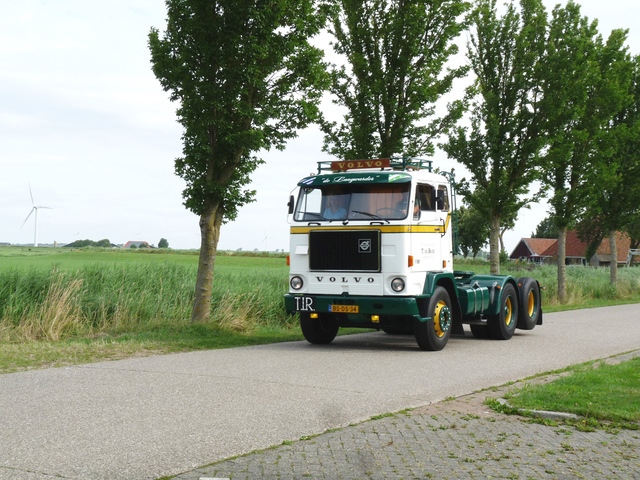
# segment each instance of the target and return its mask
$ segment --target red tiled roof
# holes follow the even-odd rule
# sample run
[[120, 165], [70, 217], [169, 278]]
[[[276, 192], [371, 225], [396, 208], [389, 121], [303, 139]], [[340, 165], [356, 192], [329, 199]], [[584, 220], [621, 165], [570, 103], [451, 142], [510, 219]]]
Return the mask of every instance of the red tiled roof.
[[556, 239], [534, 238], [527, 238], [523, 239], [526, 245], [533, 256], [545, 256], [548, 249], [558, 242]]
[[[617, 254], [617, 258], [618, 262], [626, 262], [631, 243], [629, 236], [626, 233], [618, 232], [616, 234]], [[611, 252], [609, 239], [607, 236], [601, 243], [596, 252], [598, 256], [610, 256]]]
[[577, 231], [573, 230], [568, 230], [566, 237], [566, 253], [565, 251], [567, 257], [585, 257], [587, 252], [588, 247], [588, 243], [581, 240], [578, 236]]

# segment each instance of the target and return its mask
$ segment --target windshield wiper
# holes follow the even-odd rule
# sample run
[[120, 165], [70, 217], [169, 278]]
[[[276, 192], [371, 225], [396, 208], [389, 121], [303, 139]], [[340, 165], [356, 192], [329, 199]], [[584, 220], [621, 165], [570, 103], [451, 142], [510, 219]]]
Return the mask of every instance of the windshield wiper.
[[379, 216], [380, 215], [373, 214], [369, 212], [360, 211], [352, 210], [353, 213], [365, 215], [371, 218], [377, 219], [380, 220], [385, 221], [388, 223], [390, 223], [390, 221]]

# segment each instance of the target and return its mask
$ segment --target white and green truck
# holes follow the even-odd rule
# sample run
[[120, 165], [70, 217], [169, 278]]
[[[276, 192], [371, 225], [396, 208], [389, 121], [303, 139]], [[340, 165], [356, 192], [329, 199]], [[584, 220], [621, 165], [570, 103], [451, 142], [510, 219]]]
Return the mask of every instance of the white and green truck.
[[289, 293], [285, 295], [285, 309], [292, 314], [299, 314], [301, 329], [307, 341], [314, 344], [326, 344], [332, 342], [340, 327], [376, 328], [391, 334], [402, 333], [414, 334], [420, 350], [438, 351], [445, 347], [451, 334], [464, 334], [463, 324], [468, 324], [474, 337], [506, 340], [511, 338], [516, 328], [529, 330], [542, 323], [541, 288], [534, 278], [477, 274], [453, 270], [454, 242], [455, 183], [452, 174], [433, 172], [431, 160], [393, 157], [389, 159], [319, 162], [317, 174], [301, 179], [289, 200], [290, 248]]

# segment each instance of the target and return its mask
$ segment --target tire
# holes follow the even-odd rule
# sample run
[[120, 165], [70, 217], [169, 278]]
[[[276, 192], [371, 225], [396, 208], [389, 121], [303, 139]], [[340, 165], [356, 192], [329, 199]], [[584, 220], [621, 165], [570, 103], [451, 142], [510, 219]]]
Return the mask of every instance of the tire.
[[487, 325], [490, 337], [497, 340], [507, 340], [512, 337], [517, 325], [518, 319], [518, 297], [516, 289], [513, 284], [507, 283], [502, 289], [499, 301], [499, 314], [488, 317]]
[[535, 279], [528, 277], [522, 277], [517, 280], [519, 291], [519, 315], [517, 324], [517, 328], [525, 330], [531, 330], [537, 325], [541, 315], [541, 298], [539, 284]]
[[332, 342], [336, 336], [339, 328], [334, 318], [328, 314], [319, 314], [318, 318], [311, 318], [309, 312], [300, 312], [300, 323], [302, 332], [306, 340], [312, 344], [328, 344]]
[[487, 325], [475, 325], [471, 324], [470, 326], [471, 332], [473, 336], [474, 337], [478, 339], [486, 339], [490, 338], [489, 331]]
[[428, 321], [424, 321], [415, 320], [415, 335], [418, 346], [421, 350], [430, 351], [438, 351], [443, 349], [449, 340], [452, 326], [453, 316], [449, 294], [445, 288], [438, 286], [429, 301], [427, 316], [431, 317]]

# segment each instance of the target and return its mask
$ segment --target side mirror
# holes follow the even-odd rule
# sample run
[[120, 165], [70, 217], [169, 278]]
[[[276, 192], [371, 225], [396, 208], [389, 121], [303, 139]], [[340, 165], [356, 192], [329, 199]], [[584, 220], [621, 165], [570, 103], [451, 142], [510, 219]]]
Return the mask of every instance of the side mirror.
[[292, 194], [289, 199], [288, 206], [288, 214], [293, 214], [294, 208], [294, 197]]

